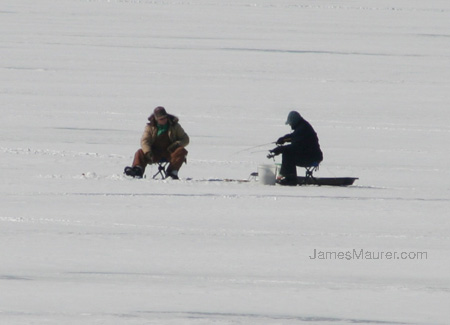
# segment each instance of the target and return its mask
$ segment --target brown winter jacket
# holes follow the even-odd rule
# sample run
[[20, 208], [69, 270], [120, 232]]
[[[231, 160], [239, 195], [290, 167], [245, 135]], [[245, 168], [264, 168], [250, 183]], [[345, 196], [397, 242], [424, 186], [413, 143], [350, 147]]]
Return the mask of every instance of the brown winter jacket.
[[[168, 134], [171, 144], [177, 143], [179, 146], [186, 147], [189, 143], [189, 136], [185, 132], [179, 123], [179, 119], [172, 115], [168, 114], [168, 121], [169, 125]], [[153, 114], [148, 118], [149, 122], [146, 126], [143, 134], [141, 140], [141, 147], [145, 155], [150, 152], [151, 152], [151, 148], [157, 136], [157, 125], [156, 120]]]

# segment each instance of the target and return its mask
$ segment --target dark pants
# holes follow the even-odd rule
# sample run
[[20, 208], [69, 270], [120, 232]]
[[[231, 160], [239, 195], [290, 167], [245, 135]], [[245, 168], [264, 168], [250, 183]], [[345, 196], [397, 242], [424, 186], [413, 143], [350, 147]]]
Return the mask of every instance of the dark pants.
[[149, 161], [144, 154], [143, 150], [139, 149], [135, 154], [132, 166], [140, 166], [145, 173], [146, 164], [151, 164], [159, 162], [164, 160], [169, 162], [169, 167], [168, 165], [167, 172], [169, 173], [174, 170], [178, 171], [186, 160], [186, 157], [188, 153], [186, 149], [182, 147], [179, 147], [172, 153], [167, 152], [159, 155], [155, 154], [152, 161]]
[[170, 162], [166, 171], [169, 175], [171, 171], [178, 171], [181, 167], [184, 162], [186, 162], [186, 157], [188, 153], [184, 147], [179, 147], [171, 153], [166, 149], [172, 144], [166, 131], [164, 133], [158, 136], [152, 146], [152, 160], [147, 159], [142, 149], [139, 149], [135, 154], [132, 167], [140, 166], [145, 173], [146, 164], [152, 164], [164, 161]]
[[302, 167], [308, 167], [313, 165], [322, 161], [322, 157], [312, 157], [304, 155], [295, 151], [290, 148], [286, 148], [282, 154], [282, 162], [280, 172], [280, 174], [287, 178], [297, 178], [297, 166]]
[[179, 147], [172, 152], [168, 152], [167, 148], [172, 144], [166, 131], [164, 133], [158, 136], [152, 146], [152, 160], [150, 160], [144, 155], [144, 151], [140, 149], [134, 154], [133, 167], [137, 166], [141, 167], [143, 172], [145, 172], [145, 166], [153, 164], [163, 161], [169, 161], [169, 166], [166, 171], [169, 175], [171, 171], [180, 169], [184, 162], [186, 162], [187, 150], [182, 147]]

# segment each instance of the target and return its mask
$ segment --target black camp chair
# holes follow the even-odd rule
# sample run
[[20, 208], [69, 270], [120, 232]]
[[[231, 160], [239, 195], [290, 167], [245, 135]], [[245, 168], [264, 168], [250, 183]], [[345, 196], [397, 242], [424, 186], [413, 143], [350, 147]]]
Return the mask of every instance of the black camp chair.
[[163, 159], [157, 162], [158, 168], [157, 172], [152, 176], [152, 179], [156, 179], [159, 175], [162, 179], [165, 179], [167, 177], [167, 173], [166, 168], [169, 163], [166, 159]]
[[313, 172], [318, 170], [320, 162], [315, 162], [308, 166], [303, 166], [306, 170], [304, 179], [301, 182], [301, 184], [319, 184], [313, 175]]

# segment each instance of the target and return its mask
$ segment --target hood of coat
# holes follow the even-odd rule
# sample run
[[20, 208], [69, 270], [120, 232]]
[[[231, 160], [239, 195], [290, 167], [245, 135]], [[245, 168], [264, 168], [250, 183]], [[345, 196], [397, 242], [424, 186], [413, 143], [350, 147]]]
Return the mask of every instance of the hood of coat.
[[304, 120], [302, 116], [296, 111], [291, 111], [288, 115], [285, 125], [290, 125], [292, 129], [294, 129], [300, 125]]

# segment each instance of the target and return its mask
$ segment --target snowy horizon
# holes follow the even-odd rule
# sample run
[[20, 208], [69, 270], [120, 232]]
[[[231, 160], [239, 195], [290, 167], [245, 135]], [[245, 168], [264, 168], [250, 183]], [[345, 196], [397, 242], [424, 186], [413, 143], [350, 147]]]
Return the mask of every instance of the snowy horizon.
[[[144, 0], [4, 0], [0, 6], [0, 95], [2, 103], [0, 125], [1, 200], [0, 205], [0, 324], [448, 324], [450, 290], [449, 152], [450, 2], [442, 0], [349, 0], [272, 0], [188, 1]], [[316, 177], [359, 177], [352, 187], [307, 186], [287, 187], [262, 185], [257, 182], [224, 182], [219, 179], [245, 179], [261, 165], [274, 163], [265, 156], [277, 138], [291, 131], [284, 123], [290, 110], [297, 110], [317, 131], [324, 158]], [[124, 167], [130, 165], [148, 117], [157, 105], [177, 116], [190, 138], [188, 161], [180, 170], [181, 181], [151, 180], [156, 166], [149, 166], [144, 180], [129, 179], [122, 174]]]

